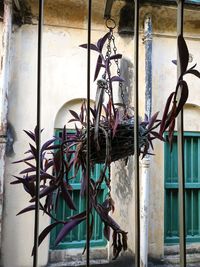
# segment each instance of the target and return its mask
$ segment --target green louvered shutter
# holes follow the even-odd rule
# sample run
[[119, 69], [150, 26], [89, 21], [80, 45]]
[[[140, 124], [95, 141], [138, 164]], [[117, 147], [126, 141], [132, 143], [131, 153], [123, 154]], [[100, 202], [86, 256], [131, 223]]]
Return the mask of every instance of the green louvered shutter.
[[[83, 221], [63, 239], [57, 247], [54, 246], [55, 239], [59, 232], [62, 226], [58, 226], [51, 232], [50, 243], [50, 249], [57, 249], [78, 248], [82, 248], [85, 246], [86, 236], [86, 223], [87, 222]], [[62, 199], [60, 202], [60, 205], [58, 209], [57, 216], [58, 219], [61, 220], [69, 216], [72, 216], [81, 212], [85, 210], [85, 202], [80, 196], [80, 192], [81, 186], [80, 182], [81, 178], [81, 171], [79, 170], [75, 178], [71, 184], [73, 188], [72, 194], [72, 198], [76, 206], [77, 211], [70, 210]], [[93, 235], [89, 245], [94, 246], [106, 246], [106, 241], [103, 234], [103, 224], [101, 223], [99, 215], [98, 215], [95, 210], [94, 215], [94, 222]], [[105, 184], [102, 184], [100, 191], [98, 195], [98, 200], [101, 204], [105, 198], [107, 192], [107, 188]], [[91, 178], [95, 180], [99, 178], [100, 173], [102, 166], [101, 164], [96, 164], [94, 170], [91, 174]], [[56, 133], [57, 136], [61, 136], [62, 133], [61, 130], [57, 130]], [[72, 172], [70, 176], [75, 175]]]
[[[184, 135], [184, 150], [185, 159], [184, 157], [185, 178], [186, 182], [185, 185], [186, 191], [185, 195], [186, 207], [186, 226], [187, 242], [200, 242], [200, 134], [196, 133], [186, 132]], [[165, 210], [165, 244], [175, 244], [179, 242], [179, 234], [178, 227], [179, 223], [178, 212], [178, 175], [177, 136], [174, 137], [173, 151], [170, 153], [169, 143], [165, 143]]]

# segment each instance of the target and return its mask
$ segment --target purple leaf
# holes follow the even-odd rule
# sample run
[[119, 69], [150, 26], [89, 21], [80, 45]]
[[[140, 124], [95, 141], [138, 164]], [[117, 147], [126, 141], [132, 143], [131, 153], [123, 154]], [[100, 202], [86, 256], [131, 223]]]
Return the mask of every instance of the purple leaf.
[[38, 127], [37, 125], [34, 130], [35, 136], [35, 142], [37, 142], [38, 138], [38, 134], [39, 136], [40, 132], [41, 134], [44, 129], [41, 129], [39, 134]]
[[13, 164], [18, 163], [24, 162], [27, 161], [32, 160], [36, 157], [32, 156], [28, 156], [30, 157], [24, 158], [24, 159], [12, 162]]
[[30, 172], [34, 172], [36, 169], [36, 167], [30, 167], [32, 168], [27, 168], [21, 171], [20, 174], [25, 174]]
[[[38, 248], [42, 242], [45, 238], [50, 232], [53, 228], [59, 224], [63, 223], [61, 222], [57, 221], [48, 226], [43, 230], [39, 236], [38, 244]], [[32, 252], [32, 256], [33, 256], [35, 251], [35, 247], [34, 245]]]
[[29, 182], [28, 179], [25, 178], [23, 184], [25, 191], [31, 195], [32, 198], [35, 194], [35, 187], [34, 182]]
[[114, 103], [114, 106], [117, 106], [125, 108], [125, 104], [121, 103]]
[[122, 54], [117, 54], [110, 56], [110, 60], [112, 60], [115, 59], [113, 60], [120, 59], [122, 58]]
[[43, 179], [54, 179], [56, 178], [52, 175], [50, 175], [50, 174], [46, 172], [41, 170], [41, 173], [40, 178]]
[[54, 162], [53, 164], [53, 160], [49, 160], [45, 162], [44, 171], [46, 172], [49, 168], [53, 166]]
[[176, 117], [182, 109], [188, 98], [188, 88], [187, 83], [183, 80], [180, 81], [180, 86], [181, 94], [179, 102], [177, 106], [176, 113]]
[[14, 181], [9, 184], [19, 184], [24, 182], [24, 178], [23, 178], [16, 176], [13, 175], [13, 178], [14, 176], [17, 180]]
[[29, 162], [25, 162], [29, 167], [36, 168], [34, 165]]
[[[93, 44], [90, 44], [90, 49], [95, 51], [100, 52], [97, 46]], [[83, 45], [79, 45], [79, 47], [86, 48], [87, 49], [88, 48], [88, 44], [81, 44]]]
[[53, 145], [46, 148], [45, 150], [53, 150], [60, 149], [60, 144], [56, 144], [58, 145]]
[[60, 161], [62, 161], [62, 157], [61, 152], [59, 149], [54, 155], [53, 162], [54, 160], [54, 168], [56, 172], [57, 175], [60, 171], [62, 162]]
[[154, 131], [151, 131], [150, 134], [151, 134], [157, 138], [162, 141], [166, 141], [165, 140], [162, 135]]
[[82, 124], [84, 120], [84, 113], [85, 109], [84, 106], [84, 102], [81, 106], [81, 111], [79, 117]]
[[188, 69], [187, 74], [192, 74], [199, 78], [200, 78], [200, 72], [198, 70], [192, 69], [190, 70], [189, 71]]
[[154, 124], [156, 121], [157, 117], [159, 113], [160, 112], [156, 112], [150, 119], [149, 121], [148, 128], [149, 129], [151, 129]]
[[175, 92], [171, 93], [167, 100], [165, 107], [165, 108], [161, 122], [160, 129], [160, 134], [164, 134], [162, 133], [166, 130], [166, 126], [165, 128], [168, 113], [171, 102], [173, 97], [175, 93], [173, 93]]
[[182, 35], [179, 35], [178, 38], [178, 50], [180, 62], [181, 75], [182, 74], [187, 70], [187, 68], [189, 60], [189, 54], [187, 46], [185, 41]]
[[[41, 190], [39, 194], [39, 198], [41, 198], [49, 194], [54, 191], [57, 187], [57, 185], [53, 185], [55, 184], [51, 185], [47, 187], [46, 187], [42, 190]], [[30, 201], [30, 202], [34, 202], [35, 200], [35, 195]]]
[[172, 63], [175, 65], [177, 65], [177, 60], [172, 60]]
[[80, 119], [70, 119], [68, 122], [68, 123], [73, 122], [78, 122], [76, 121], [80, 122]]
[[120, 119], [119, 112], [120, 111], [116, 111], [115, 124], [114, 122], [113, 133], [113, 139], [116, 133], [117, 128], [119, 124]]
[[24, 130], [25, 133], [34, 141], [35, 141], [35, 134], [34, 133], [30, 131]]
[[153, 151], [154, 149], [154, 148], [152, 140], [157, 139], [154, 137], [150, 137], [152, 138], [148, 138], [150, 146], [152, 149]]
[[63, 183], [61, 186], [61, 190], [63, 198], [70, 209], [75, 210], [77, 210], [75, 205], [70, 194], [66, 188], [65, 187]]
[[[91, 222], [89, 226], [89, 240], [91, 240], [93, 232], [94, 222], [94, 217], [92, 213], [91, 216]], [[82, 256], [85, 252], [87, 247], [85, 243], [84, 251], [83, 249]]]
[[71, 110], [69, 110], [69, 111], [76, 120], [80, 121], [80, 119], [78, 115], [75, 111]]
[[94, 139], [94, 140], [97, 141], [97, 145], [98, 143], [98, 139], [99, 127], [101, 115], [102, 106], [104, 98], [104, 89], [102, 89], [102, 88], [98, 86], [96, 93], [95, 101], [96, 107], [96, 111], [97, 113], [95, 122]]
[[113, 76], [111, 79], [112, 82], [116, 82], [114, 81], [120, 82], [124, 82], [124, 79], [118, 76]]
[[168, 136], [170, 147], [170, 152], [172, 149], [173, 142], [174, 132], [175, 124], [175, 120], [176, 119], [172, 120], [169, 126], [169, 136]]
[[114, 230], [121, 231], [120, 226], [108, 215], [108, 211], [100, 204], [96, 204], [98, 205], [95, 205], [95, 208], [97, 212], [101, 218], [102, 221], [107, 224]]
[[37, 158], [37, 151], [35, 147], [31, 144], [29, 144], [30, 146], [32, 155], [36, 158]]
[[54, 141], [55, 143], [56, 138], [53, 138], [49, 140], [42, 145], [41, 151], [43, 151], [47, 149]]
[[110, 60], [108, 57], [105, 61], [105, 68], [107, 73], [111, 72], [110, 71]]
[[55, 241], [55, 246], [59, 245], [58, 244], [70, 231], [84, 220], [85, 220], [85, 217], [81, 218], [83, 219], [78, 219], [70, 220], [69, 222], [65, 223], [65, 224], [59, 233]]
[[168, 128], [172, 120], [174, 120], [176, 116], [176, 109], [177, 109], [176, 105], [176, 101], [174, 101], [172, 107], [172, 108], [167, 117], [166, 123], [165, 126], [165, 130]]
[[67, 136], [66, 127], [67, 126], [64, 126], [62, 132], [62, 140], [63, 142], [66, 141]]
[[94, 118], [95, 119], [96, 119], [97, 113], [95, 109], [92, 109], [90, 106], [90, 110]]
[[94, 82], [96, 80], [99, 74], [100, 70], [103, 65], [102, 64], [102, 57], [100, 54], [97, 60], [96, 68], [94, 78]]
[[106, 41], [109, 37], [110, 36], [110, 32], [109, 32], [105, 34], [102, 38], [98, 40], [97, 45], [98, 48], [100, 52], [101, 52]]
[[[35, 204], [31, 205], [25, 208], [18, 213], [17, 216], [27, 212], [35, 210]], [[41, 209], [41, 208], [40, 207], [40, 209]]]
[[105, 237], [109, 242], [110, 238], [110, 228], [105, 222], [104, 229], [104, 235]]

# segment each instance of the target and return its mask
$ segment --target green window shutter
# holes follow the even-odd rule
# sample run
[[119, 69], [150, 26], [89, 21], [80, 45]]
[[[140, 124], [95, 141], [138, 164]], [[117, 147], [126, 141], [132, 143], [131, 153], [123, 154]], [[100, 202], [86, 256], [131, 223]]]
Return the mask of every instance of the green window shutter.
[[[78, 248], [82, 248], [85, 246], [86, 236], [86, 223], [87, 222], [83, 221], [62, 240], [56, 247], [54, 246], [55, 240], [62, 226], [58, 225], [51, 233], [50, 240], [50, 249], [57, 249]], [[59, 205], [57, 214], [57, 218], [61, 220], [69, 216], [72, 216], [81, 212], [85, 210], [85, 201], [80, 196], [80, 192], [81, 186], [80, 182], [81, 178], [81, 171], [80, 168], [75, 178], [71, 184], [73, 188], [72, 194], [72, 198], [77, 208], [77, 211], [70, 210], [63, 199], [60, 197]], [[90, 243], [92, 247], [99, 246], [105, 246], [107, 242], [103, 234], [103, 225], [98, 214], [94, 210], [94, 222], [93, 235], [91, 239]], [[98, 200], [101, 204], [106, 196], [107, 192], [107, 188], [105, 184], [102, 184], [100, 191], [98, 195]], [[91, 174], [91, 178], [95, 180], [99, 178], [100, 172], [103, 164], [96, 164], [94, 170]], [[61, 130], [56, 130], [56, 136], [61, 136], [62, 134]], [[74, 173], [71, 173], [70, 176], [74, 176]]]
[[[186, 190], [185, 194], [186, 208], [186, 238], [187, 242], [200, 242], [200, 134], [196, 133], [186, 132], [184, 135], [184, 150], [185, 186]], [[165, 244], [175, 244], [179, 242], [179, 233], [178, 228], [179, 224], [178, 211], [178, 167], [177, 160], [178, 162], [177, 147], [177, 138], [175, 135], [173, 149], [171, 153], [170, 152], [169, 144], [165, 142], [165, 166], [164, 164], [165, 172]]]

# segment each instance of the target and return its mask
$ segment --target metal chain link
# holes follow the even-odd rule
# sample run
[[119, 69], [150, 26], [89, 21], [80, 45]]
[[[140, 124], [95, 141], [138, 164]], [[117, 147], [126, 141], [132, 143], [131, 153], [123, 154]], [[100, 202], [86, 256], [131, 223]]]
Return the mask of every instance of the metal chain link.
[[[115, 37], [113, 33], [113, 28], [110, 28], [110, 36], [108, 37], [107, 50], [105, 57], [107, 60], [111, 55], [113, 51], [114, 55], [118, 54], [117, 53], [117, 48], [115, 42]], [[123, 88], [123, 86], [122, 82], [119, 82], [119, 87], [121, 92], [121, 96], [122, 102], [125, 108], [126, 110], [127, 108], [127, 106], [125, 102], [125, 96]], [[117, 74], [120, 78], [121, 75], [119, 63], [119, 61], [118, 59], [114, 59], [115, 64], [116, 64], [117, 70]], [[110, 79], [106, 78], [106, 70], [102, 76], [103, 79], [106, 79], [107, 82], [109, 82], [109, 80]], [[108, 86], [106, 90], [105, 91], [110, 97], [111, 93]], [[110, 64], [109, 62], [110, 66], [111, 66], [111, 61]], [[111, 47], [112, 45], [113, 47], [113, 48]]]
[[[108, 38], [107, 49], [106, 56], [105, 54], [105, 59], [108, 59], [111, 55], [112, 52], [111, 47], [112, 33], [113, 35], [112, 29], [110, 29], [110, 34]], [[108, 85], [106, 89], [105, 90], [105, 92], [109, 95], [107, 96], [111, 96], [111, 92], [109, 86]], [[104, 79], [108, 82], [106, 83], [109, 83], [109, 78], [106, 78], [106, 69], [102, 77]], [[108, 64], [111, 65], [111, 62]]]
[[[123, 91], [123, 86], [122, 82], [119, 82], [119, 87], [121, 92], [121, 96], [123, 104], [125, 107], [126, 110], [125, 98], [124, 89]], [[113, 51], [116, 56], [117, 52], [117, 48], [115, 42], [115, 37], [116, 36], [112, 35]], [[114, 60], [117, 67], [117, 74], [120, 78], [121, 74], [119, 64], [119, 60], [117, 59]]]

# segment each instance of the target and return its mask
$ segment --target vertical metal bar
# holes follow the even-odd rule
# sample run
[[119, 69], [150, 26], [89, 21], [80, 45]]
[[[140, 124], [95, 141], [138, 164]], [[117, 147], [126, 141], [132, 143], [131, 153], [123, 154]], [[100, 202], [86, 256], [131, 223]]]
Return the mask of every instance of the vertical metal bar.
[[134, 164], [135, 168], [135, 266], [138, 267], [140, 266], [140, 197], [140, 193], [139, 172], [139, 150], [138, 125], [139, 119], [138, 121], [139, 116], [138, 107], [138, 64], [139, 42], [139, 0], [135, 0], [135, 21], [134, 30], [135, 34], [134, 39], [134, 74], [135, 78], [134, 91], [134, 121], [135, 119], [134, 128], [134, 148], [135, 160]]
[[[177, 119], [178, 141], [178, 166], [179, 188], [179, 225], [180, 247], [180, 265], [181, 267], [185, 267], [186, 265], [186, 242], [185, 221], [185, 183], [184, 162], [184, 152], [183, 121], [183, 111], [181, 111]], [[183, 22], [184, 4], [184, 0], [177, 0], [177, 36], [182, 35], [183, 35]], [[180, 73], [180, 59], [178, 54], [177, 61], [177, 75], [179, 79]]]
[[91, 62], [90, 55], [91, 33], [91, 18], [92, 4], [92, 0], [88, 0], [88, 34], [87, 38], [88, 38], [87, 42], [88, 46], [87, 49], [87, 150], [86, 161], [87, 159], [86, 174], [87, 179], [86, 186], [86, 233], [87, 237], [86, 242], [86, 266], [89, 267], [90, 265], [90, 241], [89, 237], [90, 233], [90, 216], [89, 211], [90, 205], [89, 200], [90, 202], [89, 195], [90, 175], [90, 60]]
[[39, 200], [40, 180], [40, 150], [41, 142], [40, 138], [41, 130], [41, 122], [40, 124], [41, 118], [41, 79], [42, 59], [42, 40], [43, 20], [43, 16], [44, 0], [39, 0], [39, 10], [38, 31], [38, 43], [37, 74], [37, 124], [36, 133], [37, 137], [36, 140], [37, 156], [36, 163], [36, 188], [35, 213], [35, 217], [34, 238], [34, 245], [35, 249], [33, 257], [33, 267], [37, 267], [38, 265], [38, 244], [39, 224]]

